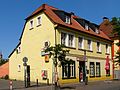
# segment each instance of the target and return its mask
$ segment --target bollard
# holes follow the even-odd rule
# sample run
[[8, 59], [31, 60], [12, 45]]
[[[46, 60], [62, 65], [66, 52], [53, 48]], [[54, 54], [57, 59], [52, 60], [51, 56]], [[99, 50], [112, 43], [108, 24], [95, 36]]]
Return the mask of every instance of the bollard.
[[47, 85], [49, 85], [49, 79], [47, 79]]
[[36, 84], [38, 88], [38, 79], [36, 79]]
[[9, 84], [10, 88], [9, 86], [10, 90], [13, 90], [13, 83], [11, 79], [9, 82], [10, 86]]

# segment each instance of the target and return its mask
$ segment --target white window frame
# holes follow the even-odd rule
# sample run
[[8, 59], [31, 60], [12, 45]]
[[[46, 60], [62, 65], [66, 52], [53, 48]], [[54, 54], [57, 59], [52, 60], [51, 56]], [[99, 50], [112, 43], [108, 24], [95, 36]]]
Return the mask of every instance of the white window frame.
[[[64, 32], [61, 32], [61, 44], [64, 44], [66, 46], [67, 33]], [[64, 37], [62, 37], [62, 34], [65, 34], [63, 35]], [[63, 38], [65, 38], [63, 39]], [[63, 41], [64, 40], [64, 41]]]
[[37, 18], [37, 26], [41, 25], [41, 16], [40, 16], [38, 17]]
[[[101, 43], [99, 42], [95, 43], [97, 44], [97, 52], [101, 52]], [[98, 46], [98, 44], [99, 44], [99, 45]]]
[[89, 30], [89, 27], [87, 23], [85, 23], [85, 29], [88, 30]]
[[[68, 47], [75, 47], [75, 35], [68, 33]], [[73, 36], [72, 40], [73, 41], [69, 40], [71, 35], [72, 37]], [[71, 42], [70, 43], [70, 41], [71, 41]]]
[[63, 75], [64, 78], [68, 77], [68, 64], [64, 65], [64, 70], [66, 66], [67, 72], [67, 77], [65, 73], [65, 71]]
[[106, 44], [106, 53], [109, 54], [110, 52], [109, 46], [110, 45]]
[[66, 15], [65, 19], [65, 23], [70, 24], [71, 20], [70, 16]]
[[[92, 40], [88, 39], [87, 42], [88, 46], [88, 50], [92, 51]], [[90, 47], [89, 45], [88, 41], [89, 42], [90, 40]]]
[[33, 20], [30, 20], [30, 29], [32, 29], [34, 25], [34, 24]]
[[75, 71], [74, 63], [73, 63], [71, 64], [70, 65], [70, 77], [74, 77], [75, 73], [74, 69]]
[[97, 27], [95, 30], [95, 31], [98, 35], [99, 33], [99, 31]]
[[[84, 37], [81, 37], [79, 36], [78, 39], [78, 48], [80, 49], [84, 49]], [[82, 42], [79, 42], [80, 41], [80, 37], [82, 40]], [[81, 45], [80, 46], [80, 44], [81, 44]]]

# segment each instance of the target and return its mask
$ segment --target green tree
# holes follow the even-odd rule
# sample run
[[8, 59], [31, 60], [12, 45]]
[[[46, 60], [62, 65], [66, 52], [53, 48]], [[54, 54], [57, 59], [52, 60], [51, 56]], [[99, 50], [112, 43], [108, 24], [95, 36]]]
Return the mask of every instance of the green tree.
[[[119, 41], [119, 42], [116, 43], [117, 46], [120, 47], [120, 23], [120, 18], [116, 17], [113, 17], [111, 21], [111, 23], [113, 27], [112, 35], [113, 34], [116, 38], [117, 36], [117, 38]], [[117, 66], [118, 64], [120, 69], [120, 51], [119, 49], [116, 53], [115, 57], [115, 61], [114, 61]]]
[[[64, 45], [58, 44], [57, 45], [48, 47], [45, 49], [45, 52], [49, 53], [49, 57], [51, 58], [52, 56], [54, 66], [55, 68], [54, 67], [55, 71], [54, 69], [55, 73], [55, 77], [53, 78], [55, 78], [59, 77], [57, 75], [58, 72], [57, 71], [58, 61], [60, 64], [59, 65], [63, 62], [67, 62], [67, 60], [65, 58], [66, 56], [69, 52], [69, 50], [66, 50]], [[55, 79], [55, 86], [57, 86], [57, 80]]]

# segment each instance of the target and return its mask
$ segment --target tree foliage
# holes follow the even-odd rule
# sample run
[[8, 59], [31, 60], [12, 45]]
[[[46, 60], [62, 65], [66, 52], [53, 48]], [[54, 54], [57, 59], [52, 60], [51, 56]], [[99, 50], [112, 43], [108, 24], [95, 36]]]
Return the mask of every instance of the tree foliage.
[[[113, 32], [112, 30], [113, 35], [117, 37], [118, 40], [120, 40], [120, 18], [118, 17], [113, 17], [111, 21], [111, 23], [113, 27]], [[116, 64], [119, 64], [120, 67], [120, 50], [119, 50], [116, 52], [115, 59]], [[120, 42], [118, 42], [115, 44], [119, 47], [120, 46]]]
[[[58, 62], [59, 60], [60, 62], [60, 63], [68, 61], [65, 59], [67, 53], [68, 55], [69, 51], [70, 50], [63, 49], [66, 47], [64, 45], [58, 44], [57, 45], [48, 47], [45, 49], [45, 52], [48, 52], [49, 54], [50, 59], [52, 55], [53, 59], [53, 62], [56, 68], [57, 64], [58, 66]], [[57, 61], [57, 60], [58, 60], [58, 61]]]

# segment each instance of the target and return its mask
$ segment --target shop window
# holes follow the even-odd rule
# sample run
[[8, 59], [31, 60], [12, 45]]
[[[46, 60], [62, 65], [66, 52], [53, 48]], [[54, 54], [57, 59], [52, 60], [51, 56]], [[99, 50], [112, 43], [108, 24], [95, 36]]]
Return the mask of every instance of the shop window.
[[62, 78], [65, 79], [74, 78], [75, 76], [75, 61], [70, 61], [66, 63], [62, 63]]
[[90, 62], [90, 77], [95, 77], [95, 67], [94, 62]]
[[96, 62], [96, 77], [100, 77], [101, 76], [100, 63], [98, 62]]

